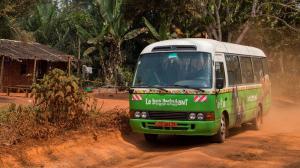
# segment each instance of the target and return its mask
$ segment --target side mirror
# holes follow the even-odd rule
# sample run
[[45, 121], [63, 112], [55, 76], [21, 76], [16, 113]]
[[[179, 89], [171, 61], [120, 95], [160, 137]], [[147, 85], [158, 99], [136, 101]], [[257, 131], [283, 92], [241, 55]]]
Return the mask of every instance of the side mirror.
[[216, 89], [220, 89], [224, 88], [224, 80], [225, 82], [224, 78], [216, 78]]
[[128, 90], [129, 94], [133, 94], [134, 93], [134, 89], [130, 88], [128, 88]]

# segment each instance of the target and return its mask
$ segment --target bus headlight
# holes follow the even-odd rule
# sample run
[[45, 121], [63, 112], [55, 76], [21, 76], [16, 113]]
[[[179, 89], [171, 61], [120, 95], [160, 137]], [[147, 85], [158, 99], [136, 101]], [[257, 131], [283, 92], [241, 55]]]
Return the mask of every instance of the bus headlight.
[[194, 113], [190, 113], [189, 116], [189, 120], [195, 120], [196, 118], [196, 114]]
[[204, 120], [204, 114], [202, 113], [198, 113], [197, 115], [197, 119], [200, 120]]
[[134, 114], [134, 118], [140, 118], [141, 117], [141, 113], [138, 111], [137, 110]]
[[141, 112], [141, 118], [146, 119], [148, 117], [147, 112]]

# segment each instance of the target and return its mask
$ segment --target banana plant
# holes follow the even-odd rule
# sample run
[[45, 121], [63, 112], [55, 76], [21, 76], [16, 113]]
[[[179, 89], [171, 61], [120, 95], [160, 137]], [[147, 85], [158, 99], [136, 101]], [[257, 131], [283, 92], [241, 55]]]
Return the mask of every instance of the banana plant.
[[37, 6], [34, 13], [25, 24], [25, 29], [29, 31], [33, 32], [34, 35], [37, 41], [43, 43], [49, 43], [53, 45], [55, 41], [56, 36], [52, 36], [57, 32], [55, 32], [55, 28], [57, 25], [58, 17], [58, 13], [55, 5], [51, 3], [46, 3], [48, 4], [41, 4], [37, 5]]
[[145, 24], [148, 30], [149, 30], [153, 37], [153, 39], [149, 40], [148, 43], [152, 43], [152, 42], [164, 40], [181, 37], [183, 34], [179, 28], [178, 28], [174, 25], [171, 24], [173, 23], [169, 20], [172, 20], [172, 18], [168, 18], [164, 15], [162, 15], [160, 19], [160, 25], [158, 29], [156, 29], [144, 16], [143, 19]]
[[[97, 9], [97, 13], [102, 17], [103, 23], [102, 30], [94, 37], [89, 39], [88, 42], [92, 46], [85, 50], [84, 55], [88, 55], [98, 50], [100, 59], [100, 64], [104, 72], [104, 76], [107, 78], [107, 82], [114, 80], [118, 71], [123, 65], [125, 58], [122, 54], [122, 44], [126, 41], [131, 40], [135, 38], [141, 34], [146, 32], [149, 30], [144, 27], [131, 30], [132, 23], [124, 20], [122, 9], [123, 0], [96, 0], [93, 6]], [[105, 53], [103, 52], [104, 48], [104, 44], [109, 45], [107, 53], [108, 54], [105, 58]]]

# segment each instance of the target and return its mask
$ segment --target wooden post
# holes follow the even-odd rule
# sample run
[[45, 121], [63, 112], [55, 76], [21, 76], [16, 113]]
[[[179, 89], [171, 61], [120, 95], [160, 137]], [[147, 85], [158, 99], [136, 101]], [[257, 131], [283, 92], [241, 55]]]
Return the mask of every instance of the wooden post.
[[1, 89], [0, 87], [1, 91], [3, 91], [3, 80], [4, 70], [4, 66], [5, 56], [2, 56], [1, 62], [1, 66], [0, 79], [0, 85]]
[[36, 83], [36, 71], [37, 61], [36, 56], [34, 60], [33, 74], [33, 83]]
[[78, 38], [78, 53], [77, 68], [77, 76], [80, 77], [81, 65], [80, 67], [81, 63], [80, 65], [81, 54], [80, 56], [81, 52], [81, 41], [79, 37]]
[[25, 89], [26, 97], [27, 99], [29, 96], [29, 94], [28, 91], [29, 93], [28, 89]]
[[71, 59], [69, 55], [68, 60], [68, 74], [70, 77], [71, 73]]

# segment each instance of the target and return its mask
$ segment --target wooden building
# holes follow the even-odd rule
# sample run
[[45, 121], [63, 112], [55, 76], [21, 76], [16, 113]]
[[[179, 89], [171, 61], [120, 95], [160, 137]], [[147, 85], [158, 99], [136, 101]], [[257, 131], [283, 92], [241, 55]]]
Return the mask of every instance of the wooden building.
[[70, 70], [70, 64], [72, 56], [63, 53], [48, 46], [33, 42], [24, 42], [4, 39], [0, 39], [0, 55], [1, 59], [0, 64], [0, 85], [1, 89], [6, 88], [13, 87], [17, 88], [28, 87], [34, 82], [38, 79], [42, 78], [45, 73], [52, 69], [57, 68], [64, 70]]

